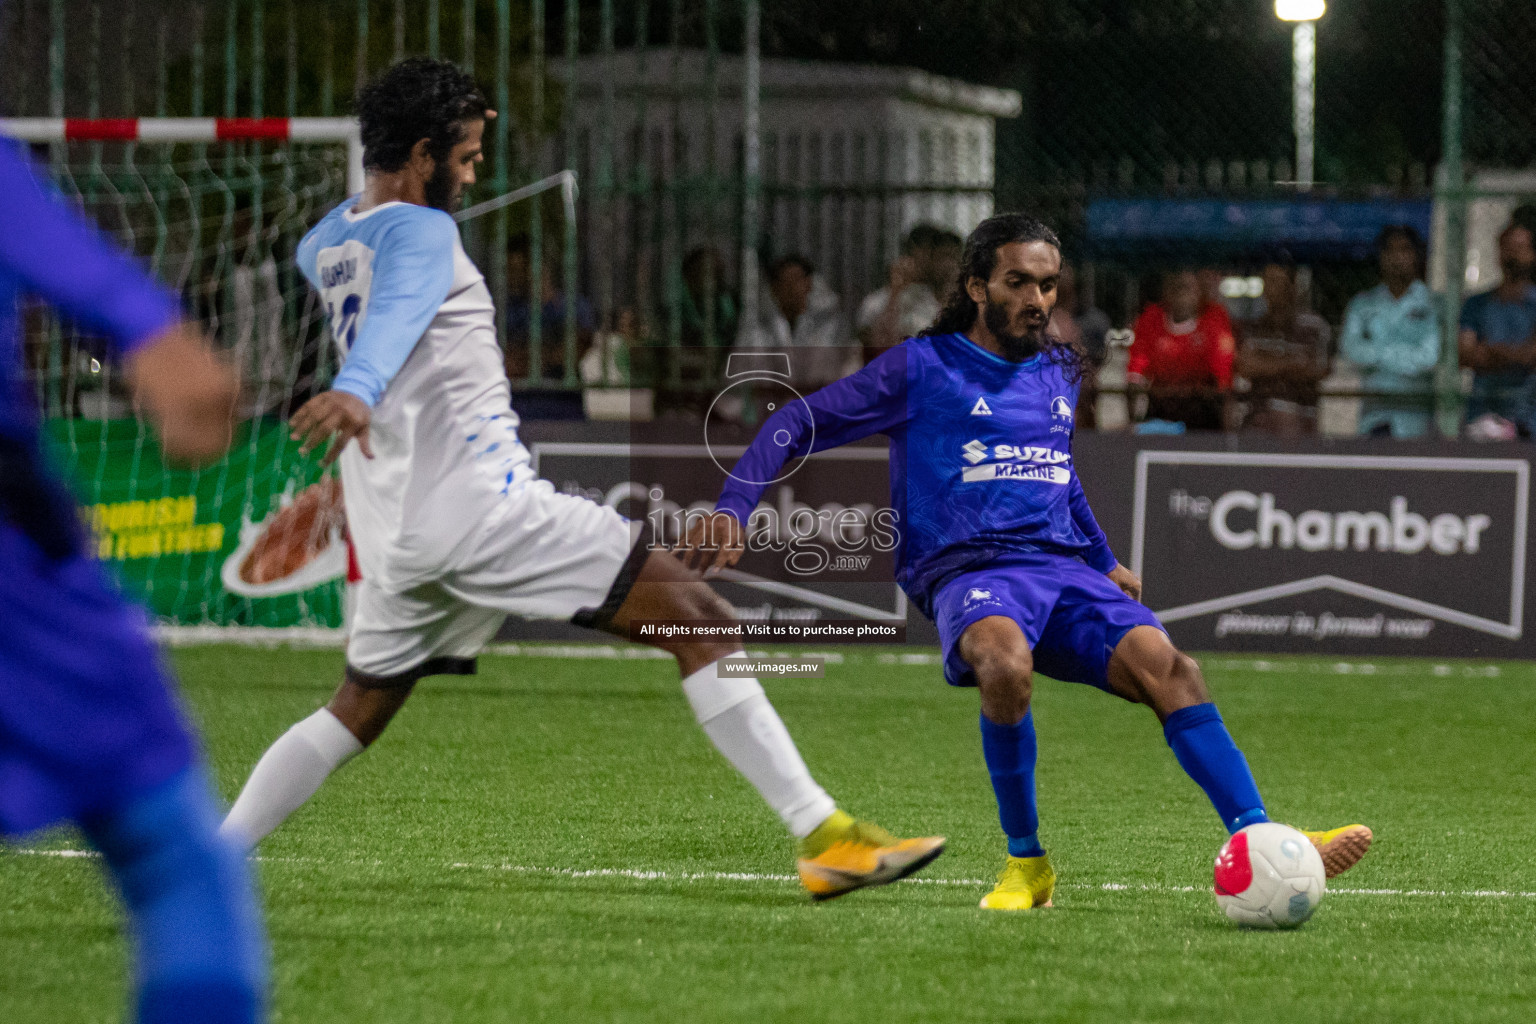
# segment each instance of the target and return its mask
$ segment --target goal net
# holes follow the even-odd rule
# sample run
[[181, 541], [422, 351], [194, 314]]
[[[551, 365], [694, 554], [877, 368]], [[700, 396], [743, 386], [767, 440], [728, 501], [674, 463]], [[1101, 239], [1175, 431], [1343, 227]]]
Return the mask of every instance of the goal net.
[[356, 141], [334, 124], [305, 141], [282, 122], [256, 122], [245, 141], [220, 123], [211, 142], [194, 142], [205, 128], [196, 123], [98, 122], [51, 133], [48, 124], [7, 122], [0, 132], [52, 145], [35, 151], [57, 186], [106, 232], [149, 264], [240, 368], [244, 384], [240, 422], [228, 457], [197, 471], [164, 466], [152, 434], [136, 416], [121, 373], [100, 344], [38, 305], [23, 309], [25, 357], [56, 462], [73, 481], [99, 556], [162, 621], [184, 625], [339, 626], [346, 554], [340, 488], [321, 471], [317, 458], [300, 456], [286, 429], [289, 412], [328, 383], [337, 368], [320, 309], [292, 261], [305, 231], [348, 194]]

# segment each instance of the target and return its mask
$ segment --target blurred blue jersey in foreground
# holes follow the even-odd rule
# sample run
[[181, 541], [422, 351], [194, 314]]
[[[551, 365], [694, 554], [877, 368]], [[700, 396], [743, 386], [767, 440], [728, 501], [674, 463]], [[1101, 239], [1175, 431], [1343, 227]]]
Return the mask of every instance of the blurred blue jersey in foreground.
[[101, 335], [112, 354], [127, 356], [178, 322], [178, 302], [78, 217], [35, 175], [18, 147], [0, 139], [0, 835], [16, 836], [68, 818], [101, 850], [128, 910], [136, 954], [136, 1019], [144, 1024], [192, 1021], [248, 1024], [259, 1018], [265, 973], [263, 941], [245, 863], [215, 833], [217, 814], [212, 793], [154, 647], [143, 610], [121, 598], [102, 566], [87, 554], [73, 500], [44, 464], [37, 415], [27, 376], [20, 309], [25, 296], [45, 301], [87, 331]]

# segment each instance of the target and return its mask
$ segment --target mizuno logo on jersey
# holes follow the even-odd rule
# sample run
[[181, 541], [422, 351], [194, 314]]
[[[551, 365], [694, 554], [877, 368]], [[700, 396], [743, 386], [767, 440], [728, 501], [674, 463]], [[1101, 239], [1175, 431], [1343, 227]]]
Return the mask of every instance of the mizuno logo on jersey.
[[970, 413], [973, 416], [992, 416], [992, 411], [985, 401], [984, 396], [980, 396], [977, 400]]

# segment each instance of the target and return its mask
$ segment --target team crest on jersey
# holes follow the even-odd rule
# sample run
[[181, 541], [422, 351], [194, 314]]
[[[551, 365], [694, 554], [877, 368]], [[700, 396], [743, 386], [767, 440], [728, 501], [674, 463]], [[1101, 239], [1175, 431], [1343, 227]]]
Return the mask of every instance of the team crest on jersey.
[[974, 605], [979, 603], [993, 601], [993, 597], [992, 593], [989, 589], [977, 588], [971, 588], [967, 593], [965, 600], [967, 606]]
[[989, 416], [993, 415], [992, 411], [985, 401], [984, 396], [979, 396], [969, 415], [976, 416]]
[[1073, 419], [1074, 413], [1072, 407], [1065, 397], [1057, 396], [1052, 403], [1052, 415], [1070, 420]]

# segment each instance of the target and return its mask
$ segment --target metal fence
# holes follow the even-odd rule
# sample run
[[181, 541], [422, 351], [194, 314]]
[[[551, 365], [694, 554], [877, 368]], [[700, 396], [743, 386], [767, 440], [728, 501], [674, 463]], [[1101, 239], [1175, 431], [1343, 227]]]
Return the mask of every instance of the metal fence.
[[[811, 258], [848, 304], [878, 285], [905, 229], [926, 218], [963, 232], [992, 210], [992, 120], [1017, 112], [1014, 94], [893, 70], [815, 66], [761, 56], [758, 0], [546, 4], [545, 0], [247, 2], [16, 0], [0, 11], [4, 68], [0, 113], [11, 116], [328, 116], [347, 113], [355, 87], [402, 56], [419, 52], [455, 59], [485, 83], [491, 104], [505, 113], [489, 126], [487, 171], [470, 202], [494, 197], [563, 169], [575, 170], [581, 195], [574, 221], [544, 193], [466, 224], [466, 244], [493, 288], [513, 378], [523, 387], [573, 387], [582, 351], [607, 335], [640, 355], [629, 369], [675, 391], [708, 387], [683, 350], [727, 347], [764, 307], [760, 271], [766, 260], [792, 252]], [[249, 159], [253, 146], [226, 147], [231, 160]], [[81, 160], [55, 151], [55, 168]], [[103, 150], [97, 145], [85, 160], [101, 167]]]
[[[833, 10], [806, 0], [417, 0], [195, 1], [10, 0], [0, 12], [0, 113], [23, 116], [344, 115], [357, 84], [407, 53], [455, 58], [483, 81], [497, 109], [479, 201], [570, 167], [582, 186], [575, 223], [546, 195], [469, 224], [465, 238], [493, 288], [514, 374], [523, 388], [577, 386], [579, 358], [596, 338], [623, 333], [637, 373], [681, 392], [708, 384], [677, 352], [728, 346], [768, 301], [758, 279], [764, 259], [794, 251], [809, 255], [849, 310], [883, 281], [905, 230], [922, 221], [965, 230], [996, 206], [1037, 210], [1060, 229], [1080, 272], [1080, 306], [1104, 309], [1113, 327], [1124, 330], [1156, 288], [1148, 280], [1173, 263], [1199, 263], [1237, 290], [1277, 256], [1300, 263], [1306, 304], [1337, 327], [1349, 298], [1375, 281], [1368, 245], [1291, 247], [1252, 235], [1188, 240], [1107, 235], [1097, 228], [1125, 202], [1418, 204], [1431, 240], [1429, 279], [1443, 296], [1446, 337], [1435, 399], [1447, 430], [1461, 415], [1455, 329], [1463, 296], [1497, 281], [1496, 232], [1536, 187], [1536, 10], [1521, 0], [1363, 0], [1334, 3], [1312, 33], [1309, 51], [1267, 0], [1067, 0], [969, 4], [963, 12], [915, 0]], [[1293, 113], [1297, 69], [1308, 59], [1316, 70], [1313, 174], [1299, 173]]]

